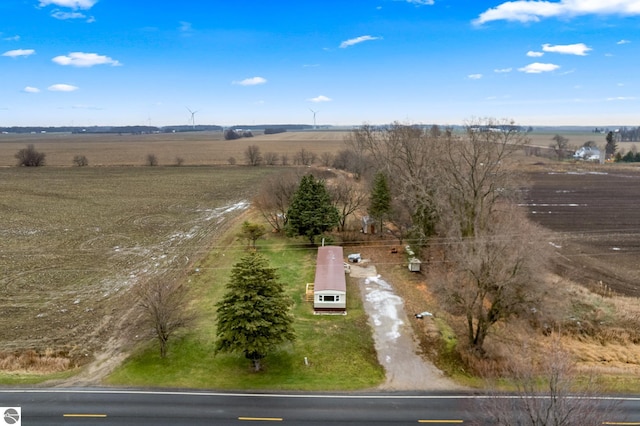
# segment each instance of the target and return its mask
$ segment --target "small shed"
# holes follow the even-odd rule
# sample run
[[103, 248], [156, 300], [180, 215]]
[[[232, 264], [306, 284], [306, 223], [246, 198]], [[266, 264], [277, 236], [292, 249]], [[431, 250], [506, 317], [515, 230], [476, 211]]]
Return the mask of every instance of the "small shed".
[[376, 232], [376, 220], [373, 218], [369, 216], [364, 216], [361, 220], [362, 232], [365, 234], [375, 234]]
[[327, 313], [346, 314], [346, 291], [345, 264], [343, 258], [343, 249], [339, 246], [323, 246], [318, 248], [315, 278], [313, 289], [314, 293], [314, 313]]
[[409, 271], [416, 272], [420, 272], [421, 266], [421, 262], [418, 258], [414, 257], [408, 259], [408, 267]]

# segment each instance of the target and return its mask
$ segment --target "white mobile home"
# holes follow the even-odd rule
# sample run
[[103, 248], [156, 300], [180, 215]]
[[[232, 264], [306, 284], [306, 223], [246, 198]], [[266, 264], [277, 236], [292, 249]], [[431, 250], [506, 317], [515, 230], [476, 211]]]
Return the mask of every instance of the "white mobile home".
[[314, 288], [314, 313], [346, 313], [346, 281], [342, 247], [336, 246], [324, 246], [318, 248]]

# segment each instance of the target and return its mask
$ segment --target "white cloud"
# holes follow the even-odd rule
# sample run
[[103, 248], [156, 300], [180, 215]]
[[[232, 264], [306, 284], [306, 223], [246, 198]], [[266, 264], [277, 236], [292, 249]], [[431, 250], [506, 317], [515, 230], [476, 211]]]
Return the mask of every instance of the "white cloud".
[[308, 101], [316, 103], [324, 102], [328, 102], [332, 101], [332, 99], [323, 95], [320, 95], [314, 98], [307, 99]]
[[578, 44], [562, 45], [556, 45], [544, 44], [542, 47], [543, 51], [548, 52], [564, 54], [568, 54], [582, 56], [586, 56], [588, 52], [593, 49], [589, 47], [582, 43], [576, 43]]
[[540, 57], [544, 55], [544, 53], [542, 52], [532, 51], [528, 51], [526, 55], [526, 56], [531, 57]]
[[65, 12], [57, 10], [51, 13], [51, 16], [56, 19], [62, 20], [77, 19], [82, 19], [87, 18], [85, 17], [87, 16], [82, 13], [78, 12]]
[[48, 87], [48, 90], [51, 91], [70, 92], [78, 90], [78, 87], [72, 85], [64, 84], [55, 84]]
[[477, 73], [479, 74], [471, 74], [467, 76], [469, 79], [473, 80], [477, 80], [482, 78], [483, 76], [484, 75]]
[[[20, 36], [18, 35], [14, 35], [16, 36], [8, 37], [3, 38], [4, 41], [18, 41], [20, 40]], [[618, 44], [620, 44], [619, 42]]]
[[101, 65], [105, 64], [115, 66], [121, 66], [120, 62], [104, 55], [99, 55], [95, 53], [72, 52], [67, 56], [63, 55], [52, 58], [52, 61], [60, 65], [66, 66], [85, 67], [91, 67], [97, 65]]
[[40, 0], [40, 7], [44, 7], [50, 5], [55, 5], [60, 7], [64, 7], [74, 9], [89, 9], [95, 5], [99, 0]]
[[537, 74], [537, 73], [550, 72], [560, 68], [560, 66], [555, 64], [547, 63], [539, 63], [535, 62], [524, 67], [517, 69], [522, 72]]
[[473, 23], [479, 25], [493, 21], [502, 20], [522, 22], [539, 22], [541, 19], [555, 17], [569, 18], [582, 15], [614, 15], [629, 16], [640, 15], [640, 0], [609, 0], [605, 1], [591, 0], [560, 0], [559, 2], [543, 1], [516, 0], [503, 3], [482, 13]]
[[379, 40], [383, 38], [381, 37], [376, 37], [368, 35], [363, 35], [365, 36], [361, 36], [347, 40], [343, 41], [340, 45], [339, 48], [344, 48], [358, 44], [367, 41]]
[[41, 90], [35, 87], [27, 86], [23, 89], [23, 92], [28, 93], [39, 93], [40, 91]]
[[264, 84], [268, 81], [266, 79], [262, 77], [256, 76], [257, 77], [248, 78], [238, 81], [233, 81], [232, 84], [237, 85], [248, 86], [252, 86], [257, 85]]
[[414, 4], [419, 6], [426, 5], [432, 5], [436, 2], [433, 0], [405, 0], [407, 3]]
[[2, 56], [12, 57], [29, 56], [36, 53], [34, 49], [15, 49], [17, 50], [12, 50], [4, 52]]
[[638, 98], [634, 97], [612, 97], [605, 99], [608, 101], [628, 101], [635, 100]]
[[620, 45], [627, 44], [631, 43], [631, 41], [623, 39], [619, 41], [616, 44]]
[[495, 69], [494, 72], [497, 73], [510, 73], [512, 70], [512, 68], [503, 68], [501, 69]]

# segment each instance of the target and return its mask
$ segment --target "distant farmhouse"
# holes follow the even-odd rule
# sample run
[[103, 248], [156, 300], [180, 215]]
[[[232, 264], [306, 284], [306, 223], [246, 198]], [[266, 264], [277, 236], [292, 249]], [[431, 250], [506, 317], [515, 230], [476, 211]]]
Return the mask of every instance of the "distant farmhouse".
[[600, 161], [600, 155], [601, 155], [600, 151], [597, 147], [593, 147], [583, 146], [576, 151], [573, 156], [574, 159], [589, 161]]
[[343, 257], [343, 249], [339, 246], [323, 246], [318, 248], [315, 278], [313, 289], [313, 297], [314, 313], [321, 314], [325, 313], [340, 314], [346, 314], [346, 286], [345, 269]]

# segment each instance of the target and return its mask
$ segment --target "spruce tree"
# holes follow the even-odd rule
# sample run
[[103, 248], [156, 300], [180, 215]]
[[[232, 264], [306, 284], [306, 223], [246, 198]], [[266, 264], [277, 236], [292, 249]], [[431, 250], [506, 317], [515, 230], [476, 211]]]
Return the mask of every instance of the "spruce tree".
[[256, 253], [251, 253], [241, 258], [233, 267], [226, 293], [221, 301], [217, 303], [217, 338], [215, 346], [216, 352], [240, 352], [251, 361], [255, 372], [261, 370], [261, 360], [276, 346], [286, 341], [294, 341], [293, 318], [290, 310], [293, 300], [285, 294], [284, 285], [279, 281], [276, 269], [270, 268], [265, 257]]
[[384, 220], [387, 219], [391, 211], [391, 194], [386, 176], [383, 172], [379, 172], [374, 176], [374, 180], [370, 199], [370, 203], [368, 211], [369, 215], [377, 221], [381, 227], [379, 229], [382, 234], [382, 229]]
[[294, 195], [287, 213], [287, 234], [291, 236], [306, 236], [309, 240], [313, 245], [315, 237], [335, 227], [339, 224], [339, 211], [331, 204], [331, 199], [323, 181], [317, 180], [311, 175], [306, 175], [302, 179], [297, 191]]
[[612, 159], [616, 153], [617, 149], [617, 144], [616, 142], [614, 133], [610, 130], [607, 134], [606, 138], [605, 155], [606, 153], [605, 159]]

